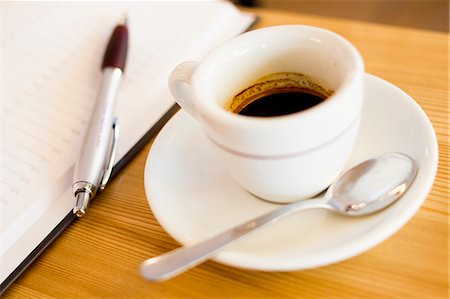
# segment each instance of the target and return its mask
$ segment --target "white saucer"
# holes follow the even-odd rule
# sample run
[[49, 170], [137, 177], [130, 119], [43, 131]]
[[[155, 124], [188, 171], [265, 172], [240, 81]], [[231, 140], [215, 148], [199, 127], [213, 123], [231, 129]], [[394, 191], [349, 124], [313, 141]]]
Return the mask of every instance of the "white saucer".
[[[285, 271], [312, 268], [344, 260], [368, 250], [394, 234], [415, 214], [429, 193], [437, 170], [438, 154], [436, 135], [427, 116], [411, 97], [390, 83], [368, 74], [366, 80], [365, 104], [360, 134], [349, 166], [385, 152], [403, 152], [414, 158], [420, 166], [419, 173], [410, 189], [399, 201], [388, 209], [375, 215], [359, 218], [347, 218], [322, 210], [312, 210], [299, 213], [257, 232], [220, 252], [214, 259], [218, 262], [236, 267], [269, 271]], [[145, 186], [148, 199], [154, 215], [167, 232], [182, 244], [191, 244], [209, 237], [280, 206], [256, 198], [237, 185], [223, 170], [197, 122], [181, 110], [166, 125], [155, 140], [148, 157], [145, 172]]]

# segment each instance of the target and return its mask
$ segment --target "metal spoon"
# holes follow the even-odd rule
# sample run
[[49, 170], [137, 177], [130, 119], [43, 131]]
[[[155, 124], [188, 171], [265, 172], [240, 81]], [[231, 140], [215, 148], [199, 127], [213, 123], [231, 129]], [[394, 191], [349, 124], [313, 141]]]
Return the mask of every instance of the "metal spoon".
[[322, 208], [334, 211], [347, 216], [361, 216], [380, 211], [393, 203], [403, 195], [414, 179], [418, 169], [413, 159], [403, 154], [397, 153], [387, 153], [373, 159], [367, 160], [349, 170], [338, 178], [329, 188], [323, 196], [308, 200], [304, 200], [289, 204], [238, 226], [209, 239], [190, 246], [182, 247], [157, 257], [151, 258], [142, 263], [140, 270], [143, 277], [152, 281], [163, 281], [181, 273], [205, 261], [226, 246], [269, 223], [274, 223], [282, 217], [289, 215], [295, 212], [317, 208]]

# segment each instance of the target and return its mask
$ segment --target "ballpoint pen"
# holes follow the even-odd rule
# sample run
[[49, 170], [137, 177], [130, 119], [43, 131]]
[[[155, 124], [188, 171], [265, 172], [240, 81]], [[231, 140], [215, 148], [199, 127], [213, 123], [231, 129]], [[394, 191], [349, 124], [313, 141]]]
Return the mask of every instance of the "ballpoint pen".
[[99, 190], [103, 190], [111, 175], [113, 166], [118, 134], [118, 125], [117, 120], [113, 118], [116, 96], [125, 65], [127, 53], [128, 39], [128, 34], [126, 18], [125, 16], [121, 22], [117, 25], [112, 34], [105, 52], [101, 68], [103, 73], [103, 77], [94, 110], [85, 136], [80, 155], [75, 167], [74, 179], [74, 183], [72, 187], [76, 202], [73, 213], [80, 217], [84, 216], [91, 200]]

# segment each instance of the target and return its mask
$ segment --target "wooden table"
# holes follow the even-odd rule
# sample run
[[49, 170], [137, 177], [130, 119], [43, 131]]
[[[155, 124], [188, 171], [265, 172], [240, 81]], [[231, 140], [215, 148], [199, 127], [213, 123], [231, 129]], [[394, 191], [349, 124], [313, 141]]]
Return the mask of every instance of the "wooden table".
[[448, 172], [449, 168], [448, 117], [448, 34], [321, 17], [262, 10], [252, 10], [261, 17], [258, 27], [282, 24], [309, 24], [330, 29], [349, 39], [361, 52], [365, 60], [367, 72], [382, 77], [406, 91], [421, 105], [431, 119], [439, 139], [440, 164], [434, 187], [420, 210], [408, 224], [391, 238], [368, 252], [340, 263], [311, 270], [287, 273], [269, 273], [239, 270], [213, 262], [207, 262], [191, 271], [164, 283], [150, 283], [139, 276], [138, 268], [141, 262], [149, 257], [158, 255], [180, 246], [159, 225], [148, 206], [144, 191], [143, 176], [145, 160], [151, 144], [147, 145], [129, 165], [114, 180], [107, 191], [98, 197], [86, 217], [70, 226], [10, 288], [5, 294], [5, 298], [72, 298], [114, 297], [135, 298], [145, 297], [150, 298], [300, 298], [321, 297], [358, 298], [363, 297], [384, 298], [389, 297], [448, 298]]

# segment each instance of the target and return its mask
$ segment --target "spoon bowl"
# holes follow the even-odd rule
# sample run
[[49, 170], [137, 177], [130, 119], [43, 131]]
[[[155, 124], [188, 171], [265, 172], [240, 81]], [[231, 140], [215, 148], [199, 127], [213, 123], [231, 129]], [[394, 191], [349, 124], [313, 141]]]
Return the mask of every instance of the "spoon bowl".
[[387, 153], [376, 158], [365, 161], [350, 169], [339, 177], [335, 181], [322, 196], [312, 199], [295, 202], [281, 207], [273, 211], [230, 229], [209, 239], [190, 246], [182, 247], [157, 257], [146, 260], [141, 266], [141, 275], [145, 278], [152, 281], [163, 281], [183, 272], [207, 260], [221, 249], [241, 239], [249, 234], [269, 224], [277, 222], [280, 218], [304, 210], [322, 208], [348, 216], [362, 216], [374, 213], [382, 210], [396, 202], [406, 191], [413, 181], [417, 173], [417, 166], [413, 159], [406, 155], [399, 153]]
[[367, 160], [350, 169], [341, 176], [330, 186], [325, 197], [329, 198], [328, 202], [336, 211], [349, 216], [359, 216], [371, 214], [379, 211], [389, 206], [399, 199], [411, 184], [417, 173], [417, 169], [416, 164], [412, 158], [403, 154], [397, 153], [389, 153], [374, 159]]

